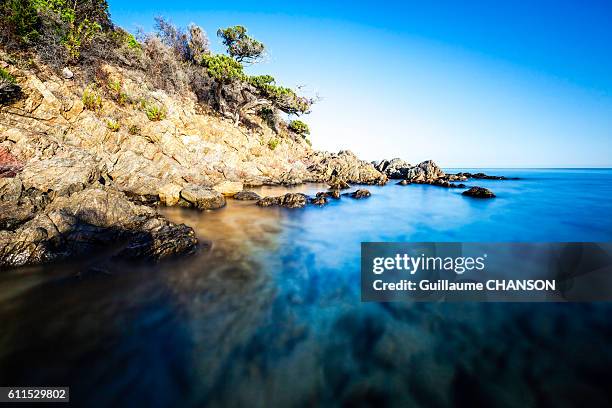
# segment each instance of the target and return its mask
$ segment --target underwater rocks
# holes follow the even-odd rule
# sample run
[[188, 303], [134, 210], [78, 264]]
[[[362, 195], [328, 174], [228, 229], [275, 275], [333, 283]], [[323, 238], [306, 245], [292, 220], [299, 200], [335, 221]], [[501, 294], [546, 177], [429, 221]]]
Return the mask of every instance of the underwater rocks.
[[496, 197], [494, 193], [488, 189], [480, 187], [473, 187], [463, 192], [462, 195], [468, 196], [476, 198], [492, 198]]
[[250, 191], [242, 191], [233, 195], [234, 200], [247, 201], [256, 201], [261, 199], [261, 198], [257, 193]]

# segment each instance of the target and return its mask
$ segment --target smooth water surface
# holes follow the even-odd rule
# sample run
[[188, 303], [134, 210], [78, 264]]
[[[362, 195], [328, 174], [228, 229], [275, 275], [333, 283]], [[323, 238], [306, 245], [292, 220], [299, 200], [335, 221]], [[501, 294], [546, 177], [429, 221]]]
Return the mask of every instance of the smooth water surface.
[[[609, 371], [612, 367], [612, 308], [606, 304], [528, 304], [360, 303], [359, 258], [361, 241], [612, 241], [612, 170], [484, 170], [521, 180], [493, 181], [476, 180], [466, 183], [490, 188], [498, 195], [494, 200], [480, 200], [462, 196], [462, 190], [423, 185], [368, 187], [373, 197], [362, 201], [343, 198], [324, 207], [299, 209], [259, 208], [252, 202], [229, 201], [225, 209], [205, 213], [175, 208], [160, 209], [170, 219], [192, 225], [204, 244], [195, 256], [154, 265], [126, 265], [97, 260], [14, 270], [0, 274], [0, 385], [70, 385], [72, 402], [88, 406], [360, 406], [604, 406], [612, 403]], [[326, 186], [306, 185], [291, 190], [315, 193]], [[264, 195], [280, 194], [286, 190], [272, 187], [255, 190]]]

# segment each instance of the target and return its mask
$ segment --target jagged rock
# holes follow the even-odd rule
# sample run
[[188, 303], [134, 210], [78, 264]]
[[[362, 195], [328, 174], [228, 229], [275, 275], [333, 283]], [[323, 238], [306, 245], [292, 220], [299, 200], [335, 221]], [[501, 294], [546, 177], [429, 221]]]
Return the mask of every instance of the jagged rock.
[[183, 187], [177, 184], [173, 183], [169, 183], [160, 187], [158, 194], [161, 203], [167, 206], [172, 206], [177, 205], [181, 198], [180, 194]]
[[284, 195], [276, 197], [265, 197], [257, 201], [257, 205], [263, 207], [278, 206], [282, 206], [288, 208], [299, 208], [304, 207], [307, 203], [307, 196], [303, 194], [299, 193], [288, 193]]
[[0, 178], [5, 178], [14, 177], [22, 171], [24, 164], [20, 161], [14, 156], [4, 147], [0, 146]]
[[341, 195], [340, 191], [338, 190], [329, 190], [331, 191], [324, 192], [320, 192], [316, 193], [316, 197], [323, 197], [335, 199], [340, 199]]
[[350, 185], [345, 181], [339, 178], [334, 178], [329, 182], [329, 186], [330, 190], [338, 190], [349, 189]]
[[26, 163], [20, 175], [23, 185], [25, 189], [33, 188], [40, 191], [47, 193], [51, 196], [64, 196], [82, 190], [88, 185], [100, 179], [101, 173], [98, 164], [93, 158], [93, 156], [81, 150], [74, 149], [62, 153], [47, 159], [39, 160], [31, 160]]
[[473, 187], [463, 192], [462, 195], [464, 195], [476, 198], [492, 198], [496, 197], [494, 193], [488, 189], [480, 187]]
[[445, 174], [433, 161], [430, 160], [419, 163], [419, 164], [408, 169], [405, 177], [407, 181], [414, 182], [419, 182], [430, 183], [436, 180], [445, 176]]
[[360, 199], [370, 197], [371, 195], [370, 191], [369, 191], [365, 189], [359, 189], [351, 193], [345, 193], [350, 197], [356, 199]]
[[306, 161], [310, 174], [309, 181], [318, 182], [328, 182], [334, 179], [340, 179], [348, 183], [365, 184], [386, 184], [387, 177], [374, 168], [372, 164], [359, 159], [351, 151], [341, 151], [336, 154], [325, 152], [316, 151], [311, 153], [307, 156]]
[[206, 210], [217, 209], [225, 206], [226, 202], [225, 197], [220, 193], [205, 187], [193, 185], [188, 185], [181, 190], [180, 195], [181, 199], [179, 205], [186, 207], [192, 207], [201, 210]]
[[235, 181], [224, 181], [212, 187], [214, 188], [212, 189], [226, 196], [230, 196], [230, 197], [243, 190], [243, 183]]
[[250, 191], [243, 191], [236, 193], [233, 197], [234, 199], [242, 201], [253, 201], [260, 200], [261, 198], [257, 193]]
[[377, 170], [384, 174], [391, 179], [402, 179], [406, 178], [408, 171], [412, 166], [407, 162], [399, 158], [395, 158], [390, 160], [383, 160], [374, 166]]
[[314, 205], [321, 206], [326, 205], [328, 202], [327, 196], [324, 194], [319, 193], [313, 198], [309, 199], [310, 203]]
[[0, 268], [45, 263], [88, 254], [112, 244], [118, 244], [124, 241], [128, 245], [118, 252], [118, 256], [132, 258], [160, 259], [168, 256], [192, 251], [197, 243], [193, 230], [188, 227], [171, 223], [151, 209], [131, 203], [121, 192], [103, 187], [98, 188], [89, 188], [66, 197], [58, 197], [32, 219], [13, 231], [0, 231]]

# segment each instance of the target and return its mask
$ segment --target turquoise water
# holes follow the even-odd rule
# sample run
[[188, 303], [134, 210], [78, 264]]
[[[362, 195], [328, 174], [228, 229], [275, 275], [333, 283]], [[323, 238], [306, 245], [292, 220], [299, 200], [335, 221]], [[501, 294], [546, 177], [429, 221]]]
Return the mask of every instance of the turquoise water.
[[[612, 307], [606, 304], [462, 304], [361, 303], [359, 297], [359, 253], [361, 241], [612, 241], [612, 170], [485, 170], [485, 172], [521, 179], [502, 181], [477, 180], [466, 183], [490, 188], [499, 196], [493, 200], [478, 200], [460, 195], [462, 190], [423, 185], [368, 187], [373, 196], [366, 200], [341, 199], [321, 208], [311, 207], [295, 210], [259, 208], [250, 203], [230, 201], [226, 209], [206, 213], [177, 209], [162, 209], [168, 217], [194, 226], [201, 239], [213, 242], [190, 258], [151, 265], [118, 264], [98, 259], [61, 265], [14, 270], [0, 275], [0, 385], [70, 385], [73, 403], [90, 406], [405, 406], [604, 406], [612, 404], [609, 371], [612, 367], [612, 324], [609, 319]], [[317, 192], [325, 186], [305, 185], [294, 191]], [[281, 193], [279, 189], [267, 188], [263, 194]]]

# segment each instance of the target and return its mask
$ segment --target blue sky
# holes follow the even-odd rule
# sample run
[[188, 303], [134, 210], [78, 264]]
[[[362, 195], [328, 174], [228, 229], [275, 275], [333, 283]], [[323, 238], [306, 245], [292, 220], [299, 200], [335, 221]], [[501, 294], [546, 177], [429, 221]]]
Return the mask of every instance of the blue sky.
[[244, 1], [220, 2], [109, 0], [111, 15], [116, 23], [131, 31], [139, 26], [151, 31], [154, 16], [163, 15], [182, 27], [193, 22], [207, 30], [215, 52], [223, 51], [215, 35], [217, 28], [238, 24], [246, 26], [250, 34], [268, 45], [268, 58], [262, 63], [248, 68], [249, 73], [271, 73], [285, 86], [304, 86], [305, 93], [322, 97], [311, 114], [303, 118], [310, 125], [314, 147], [330, 150], [349, 149], [366, 159], [401, 157], [413, 163], [432, 158], [444, 167], [612, 167], [612, 4], [602, 1], [472, 2], [310, 1], [306, 2]]

